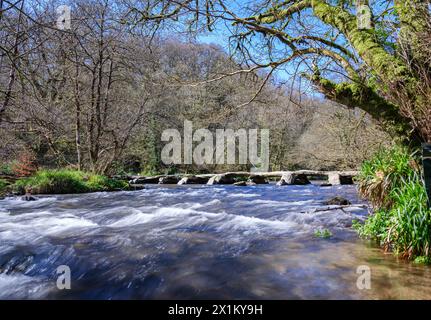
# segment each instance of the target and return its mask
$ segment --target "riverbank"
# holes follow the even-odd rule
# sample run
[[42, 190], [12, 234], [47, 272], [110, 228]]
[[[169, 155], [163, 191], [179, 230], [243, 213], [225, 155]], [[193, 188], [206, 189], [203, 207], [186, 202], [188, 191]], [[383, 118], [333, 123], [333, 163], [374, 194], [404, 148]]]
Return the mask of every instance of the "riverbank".
[[429, 206], [421, 164], [420, 153], [400, 144], [388, 150], [383, 149], [363, 164], [358, 179], [358, 189], [361, 196], [368, 199], [373, 207], [373, 212], [363, 225], [359, 224], [355, 227], [362, 237], [374, 240], [386, 251], [392, 252], [398, 257], [420, 263], [431, 263], [431, 210]]
[[57, 170], [41, 170], [36, 172], [33, 176], [19, 179], [10, 184], [6, 183], [2, 189], [5, 193], [8, 191], [19, 195], [28, 194], [63, 194], [86, 193], [104, 191], [135, 190], [141, 189], [148, 184], [165, 184], [188, 185], [193, 184], [222, 185], [250, 186], [260, 184], [267, 184], [271, 181], [277, 181], [277, 185], [281, 186], [286, 185], [310, 185], [312, 180], [321, 180], [323, 186], [354, 184], [354, 177], [359, 173], [354, 171], [316, 171], [310, 170], [288, 171], [264, 172], [255, 173], [245, 172], [232, 172], [208, 174], [201, 174], [193, 175], [187, 174], [144, 176], [126, 176], [128, 175], [110, 177], [74, 170], [59, 169]]

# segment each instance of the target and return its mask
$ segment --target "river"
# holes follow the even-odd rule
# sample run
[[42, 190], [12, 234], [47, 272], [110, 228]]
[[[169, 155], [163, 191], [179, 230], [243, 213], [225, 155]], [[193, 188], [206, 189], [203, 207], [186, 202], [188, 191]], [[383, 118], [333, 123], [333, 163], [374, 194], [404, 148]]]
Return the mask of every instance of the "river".
[[[142, 191], [44, 196], [37, 201], [27, 203], [18, 198], [9, 198], [0, 201], [0, 299], [342, 299], [431, 299], [431, 268], [398, 260], [390, 254], [386, 254], [370, 242], [359, 239], [351, 227], [352, 220], [363, 220], [367, 214], [366, 204], [358, 199], [355, 186], [320, 187], [315, 185], [278, 187], [273, 185], [260, 185], [248, 187], [226, 186], [161, 186], [153, 185]], [[56, 285], [57, 277], [56, 268], [65, 264], [71, 269], [71, 290], [59, 290]], [[326, 206], [321, 202], [337, 195], [349, 199], [354, 205], [341, 210]], [[371, 289], [361, 289], [357, 285], [359, 266], [366, 266], [370, 269]], [[329, 229], [333, 236], [328, 239], [317, 238], [314, 232], [319, 229]]]

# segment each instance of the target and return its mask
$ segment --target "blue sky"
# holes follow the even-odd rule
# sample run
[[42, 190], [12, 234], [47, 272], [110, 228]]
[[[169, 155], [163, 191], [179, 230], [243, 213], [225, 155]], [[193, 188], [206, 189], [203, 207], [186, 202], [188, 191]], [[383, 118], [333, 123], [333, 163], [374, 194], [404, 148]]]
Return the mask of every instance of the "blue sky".
[[[198, 43], [213, 44], [218, 45], [224, 49], [227, 54], [229, 51], [229, 46], [228, 39], [229, 37], [228, 32], [225, 27], [218, 26], [215, 30], [211, 32], [207, 32], [198, 36], [197, 39]], [[277, 79], [284, 82], [289, 81], [290, 78], [287, 73], [283, 70], [276, 70], [273, 75]], [[283, 66], [288, 70], [293, 73], [296, 67], [295, 63], [291, 63], [293, 64]]]
[[[230, 26], [225, 25], [226, 22], [220, 22], [215, 25], [215, 29], [211, 32], [206, 32], [202, 34], [198, 35], [196, 40], [201, 43], [211, 44], [215, 44], [222, 47], [229, 54], [229, 37], [230, 33], [229, 28]], [[284, 65], [276, 70], [273, 74], [274, 79], [275, 83], [285, 83], [286, 87], [291, 86], [292, 82], [292, 75], [298, 72], [297, 68], [298, 64], [294, 62]], [[241, 0], [237, 1], [228, 1], [229, 5], [237, 8], [251, 2], [248, 1]], [[309, 69], [305, 66], [299, 68], [299, 71], [306, 71]], [[302, 89], [304, 89], [304, 84], [308, 84], [308, 81], [301, 80]], [[317, 93], [309, 91], [312, 88], [307, 88], [306, 91], [314, 96]], [[249, 16], [242, 10], [242, 16], [244, 17]], [[285, 44], [278, 44], [280, 48], [285, 48]], [[297, 76], [295, 83], [297, 85], [299, 85], [298, 78]], [[255, 50], [254, 54], [255, 53], [259, 54], [259, 51]], [[252, 51], [256, 48], [252, 48], [250, 50]], [[259, 60], [262, 63], [266, 61]]]

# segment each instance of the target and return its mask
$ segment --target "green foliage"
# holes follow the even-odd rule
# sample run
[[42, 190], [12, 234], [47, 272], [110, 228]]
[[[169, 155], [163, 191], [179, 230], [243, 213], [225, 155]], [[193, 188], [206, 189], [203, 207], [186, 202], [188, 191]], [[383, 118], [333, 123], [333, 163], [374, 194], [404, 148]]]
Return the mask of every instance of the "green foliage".
[[9, 175], [13, 175], [13, 171], [12, 169], [13, 163], [3, 163], [1, 164], [0, 165], [0, 173], [2, 174]]
[[385, 249], [407, 259], [414, 259], [420, 256], [430, 258], [431, 230], [431, 211], [427, 203], [427, 195], [421, 173], [415, 158], [415, 153], [411, 153], [408, 148], [397, 146], [390, 150], [381, 151], [363, 165], [361, 173], [358, 179], [360, 193], [369, 199], [376, 209], [373, 215], [368, 218], [362, 226], [358, 223], [352, 224], [361, 236], [375, 240]]
[[161, 172], [157, 170], [150, 166], [146, 166], [142, 172], [139, 174], [142, 176], [147, 177], [161, 175]]
[[391, 217], [388, 211], [382, 210], [376, 210], [373, 214], [368, 217], [365, 224], [361, 224], [360, 222], [356, 221], [351, 225], [358, 233], [361, 237], [368, 238], [375, 240], [379, 242], [380, 239], [386, 239], [387, 232], [390, 228], [392, 222]]
[[427, 196], [423, 181], [419, 176], [415, 175], [407, 179], [404, 186], [393, 190], [391, 194], [395, 204], [391, 211], [394, 227], [393, 232], [388, 231], [388, 239], [393, 245], [395, 252], [410, 258], [420, 255], [428, 255], [430, 246], [431, 234], [430, 230], [431, 224], [431, 211], [428, 207], [427, 200]]
[[326, 229], [320, 230], [321, 229], [314, 231], [314, 236], [318, 238], [327, 239], [331, 238], [333, 234], [329, 231], [331, 230]]
[[7, 188], [9, 184], [6, 180], [2, 179], [0, 179], [0, 194], [2, 194], [6, 192], [6, 188]]
[[23, 193], [27, 190], [37, 194], [56, 194], [79, 193], [102, 191], [109, 191], [127, 188], [127, 184], [126, 182], [114, 180], [107, 177], [74, 170], [64, 170], [39, 170], [34, 176], [18, 180], [14, 185], [14, 189], [19, 192]]
[[428, 256], [419, 256], [415, 258], [413, 262], [417, 264], [424, 264], [428, 265], [431, 264], [431, 258]]
[[100, 191], [109, 191], [128, 188], [128, 186], [127, 182], [108, 178], [109, 177], [98, 175], [91, 175], [86, 182], [86, 185], [89, 190], [93, 192]]
[[165, 174], [168, 175], [174, 175], [179, 173], [179, 172], [178, 168], [174, 166], [171, 166], [165, 169]]
[[406, 146], [397, 145], [390, 149], [381, 149], [369, 160], [364, 162], [361, 167], [360, 174], [357, 178], [360, 195], [370, 200], [373, 205], [378, 209], [392, 207], [393, 199], [390, 195], [391, 191], [397, 189], [401, 188], [404, 184], [406, 177], [410, 177], [414, 175], [418, 172], [419, 168], [417, 164], [416, 153], [412, 153]]

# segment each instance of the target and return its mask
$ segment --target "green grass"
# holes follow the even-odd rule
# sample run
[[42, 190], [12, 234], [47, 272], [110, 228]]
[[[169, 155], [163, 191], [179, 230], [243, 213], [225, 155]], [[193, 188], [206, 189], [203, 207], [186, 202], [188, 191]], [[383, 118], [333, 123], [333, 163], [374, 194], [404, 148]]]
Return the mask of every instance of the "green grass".
[[332, 237], [333, 235], [328, 229], [324, 229], [322, 230], [317, 230], [314, 232], [314, 236], [317, 238], [328, 239]]
[[423, 264], [427, 265], [431, 264], [431, 258], [428, 256], [419, 256], [415, 258], [413, 262], [417, 264]]
[[362, 164], [359, 176], [357, 178], [360, 195], [370, 200], [373, 205], [377, 208], [390, 208], [393, 203], [393, 199], [389, 196], [392, 190], [402, 187], [404, 183], [404, 179], [418, 173], [419, 169], [418, 163], [417, 152], [411, 152], [407, 147], [398, 145], [388, 149], [382, 149], [375, 154], [370, 160], [366, 161]]
[[5, 180], [4, 179], [0, 179], [0, 195], [5, 194], [7, 190], [7, 188], [9, 185], [9, 183]]
[[110, 191], [128, 188], [127, 182], [114, 180], [107, 177], [79, 171], [61, 169], [59, 170], [39, 170], [34, 176], [18, 180], [13, 186], [16, 191], [23, 193], [27, 190], [29, 190], [34, 194], [56, 194], [81, 193], [103, 191]]
[[421, 256], [422, 261], [428, 261], [431, 256], [430, 248], [431, 242], [431, 211], [427, 203], [427, 196], [421, 171], [415, 153], [410, 152], [406, 147], [396, 147], [391, 150], [379, 152], [374, 158], [364, 164], [358, 180], [361, 195], [369, 199], [375, 209], [373, 214], [366, 220], [364, 224], [354, 223], [354, 227], [358, 232], [360, 236], [375, 240], [387, 251], [391, 251], [404, 259], [414, 260]]

